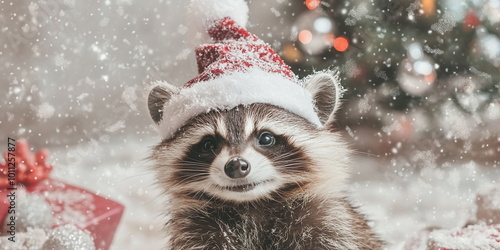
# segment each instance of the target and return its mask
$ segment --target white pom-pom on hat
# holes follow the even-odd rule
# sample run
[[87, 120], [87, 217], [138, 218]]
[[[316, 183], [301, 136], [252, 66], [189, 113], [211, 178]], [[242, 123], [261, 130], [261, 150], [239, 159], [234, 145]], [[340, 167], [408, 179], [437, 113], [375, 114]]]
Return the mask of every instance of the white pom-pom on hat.
[[[211, 22], [227, 17], [229, 17], [245, 29], [248, 21], [248, 11], [249, 11], [247, 3], [243, 0], [192, 0], [190, 3], [188, 11], [189, 11], [192, 18], [199, 20], [205, 29], [211, 25]], [[201, 32], [202, 30], [198, 30]]]
[[249, 9], [246, 1], [242, 0], [191, 0], [188, 9], [188, 15], [187, 26], [189, 27], [188, 31], [188, 35], [190, 38], [188, 42], [193, 48], [202, 43], [211, 42], [211, 37], [207, 34], [207, 30], [212, 25], [215, 20], [219, 20], [223, 18], [228, 17], [235, 21], [239, 25], [246, 28], [248, 21], [248, 15]]

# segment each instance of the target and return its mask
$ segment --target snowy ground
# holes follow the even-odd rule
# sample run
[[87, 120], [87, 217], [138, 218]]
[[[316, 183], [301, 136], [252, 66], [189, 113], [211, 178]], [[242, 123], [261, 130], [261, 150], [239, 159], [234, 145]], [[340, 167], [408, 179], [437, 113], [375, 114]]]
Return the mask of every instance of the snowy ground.
[[381, 167], [391, 164], [371, 159], [356, 159], [361, 163], [354, 171], [353, 180], [352, 192], [353, 197], [361, 206], [363, 211], [374, 220], [376, 229], [388, 242], [391, 249], [402, 249], [406, 240], [420, 230], [430, 227], [447, 228], [462, 228], [467, 222], [475, 219], [476, 206], [475, 201], [477, 191], [487, 188], [493, 185], [499, 185], [500, 175], [500, 169], [485, 168], [472, 162], [447, 166], [438, 166], [420, 171], [419, 173], [409, 174], [407, 170], [403, 170], [384, 172]]
[[[355, 157], [354, 162], [353, 175], [351, 187], [353, 200], [361, 206], [361, 210], [373, 220], [375, 228], [389, 244], [389, 249], [401, 249], [408, 238], [421, 229], [428, 227], [454, 228], [463, 226], [467, 221], [474, 219], [475, 209], [475, 195], [477, 190], [492, 185], [497, 185], [500, 178], [500, 169], [485, 168], [472, 162], [425, 169], [417, 173], [394, 166], [389, 167], [389, 173], [381, 170], [392, 164], [373, 157]], [[112, 249], [161, 249], [163, 242], [161, 228], [163, 219], [161, 215], [162, 203], [158, 188], [154, 186], [152, 172], [143, 158], [147, 156], [149, 147], [155, 143], [154, 141], [133, 141], [129, 139], [124, 143], [110, 144], [101, 146], [76, 165], [67, 167], [56, 166], [54, 177], [97, 192], [120, 202], [127, 207], [115, 237]], [[52, 157], [57, 161], [65, 157], [72, 147], [59, 152], [54, 151]], [[90, 172], [88, 166], [93, 166]]]

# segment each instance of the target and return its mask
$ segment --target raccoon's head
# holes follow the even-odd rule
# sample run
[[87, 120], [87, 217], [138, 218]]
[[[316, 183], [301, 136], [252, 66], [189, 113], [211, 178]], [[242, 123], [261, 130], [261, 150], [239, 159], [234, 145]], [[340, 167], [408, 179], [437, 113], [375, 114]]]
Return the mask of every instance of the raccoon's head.
[[[348, 151], [335, 131], [334, 114], [339, 105], [339, 88], [334, 77], [328, 73], [320, 73], [309, 78], [306, 87], [314, 99], [318, 115], [323, 125], [321, 128], [305, 119], [280, 107], [259, 103], [244, 105], [228, 110], [214, 110], [196, 116], [175, 132], [172, 137], [164, 140], [154, 148], [153, 156], [159, 184], [164, 187], [166, 192], [175, 198], [191, 200], [214, 198], [230, 202], [247, 202], [265, 199], [280, 199], [302, 194], [322, 195], [329, 196], [342, 192], [346, 173]], [[156, 123], [170, 117], [163, 117], [162, 106], [180, 90], [170, 85], [155, 86], [150, 93], [148, 101], [151, 116]]]

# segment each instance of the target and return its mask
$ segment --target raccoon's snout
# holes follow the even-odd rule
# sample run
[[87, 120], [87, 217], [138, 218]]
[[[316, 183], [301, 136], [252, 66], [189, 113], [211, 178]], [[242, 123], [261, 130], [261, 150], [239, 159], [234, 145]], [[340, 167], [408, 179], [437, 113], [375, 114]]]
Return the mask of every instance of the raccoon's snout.
[[245, 159], [238, 157], [233, 157], [226, 163], [224, 168], [225, 174], [229, 177], [234, 179], [238, 178], [242, 178], [246, 176], [250, 173], [251, 167], [250, 163], [245, 160]]

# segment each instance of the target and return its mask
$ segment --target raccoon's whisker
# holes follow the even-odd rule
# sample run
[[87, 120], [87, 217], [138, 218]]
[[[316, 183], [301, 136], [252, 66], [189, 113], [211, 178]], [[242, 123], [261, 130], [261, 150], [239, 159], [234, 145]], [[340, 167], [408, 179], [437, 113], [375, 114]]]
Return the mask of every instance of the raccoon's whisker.
[[[197, 190], [192, 196], [192, 199], [200, 200], [196, 198], [199, 197], [203, 195], [204, 193], [204, 191], [200, 189], [201, 190]], [[204, 206], [201, 206], [197, 208], [201, 209], [204, 208], [202, 207]]]
[[[205, 194], [205, 190], [209, 190], [211, 188], [215, 186], [211, 183], [208, 183], [204, 185], [206, 186], [199, 187], [201, 188], [195, 193], [195, 196], [201, 195]], [[208, 205], [213, 201], [214, 197], [210, 195], [209, 194], [209, 199], [204, 202], [203, 205], [199, 207], [200, 210], [204, 208], [204, 207]]]
[[279, 155], [278, 156], [273, 158], [273, 161], [279, 161], [283, 159], [287, 158], [294, 155], [296, 153], [294, 152], [289, 152]]
[[209, 166], [211, 165], [205, 162], [198, 161], [192, 160], [194, 161], [180, 161], [176, 164], [181, 164], [194, 165], [198, 165]]
[[288, 173], [293, 174], [302, 174], [305, 172], [301, 170], [290, 169], [290, 171], [287, 170]]
[[176, 168], [179, 172], [183, 172], [196, 173], [204, 173], [208, 174], [208, 173], [207, 169], [194, 168], [182, 166], [180, 166]]
[[177, 186], [180, 188], [184, 187], [186, 183], [197, 183], [201, 181], [206, 179], [208, 177], [205, 175], [190, 175], [192, 176], [184, 177], [184, 178], [172, 181], [172, 186]]
[[288, 160], [284, 161], [275, 161], [275, 164], [308, 164], [308, 161], [302, 160]]
[[179, 165], [181, 166], [175, 166], [177, 170], [183, 171], [196, 172], [207, 172], [208, 174], [207, 168], [199, 168], [201, 167], [196, 165], [192, 166], [185, 166]]
[[[215, 196], [210, 196], [210, 197], [207, 202], [207, 203], [212, 202], [215, 198]], [[209, 189], [210, 188], [214, 188], [215, 185], [213, 183], [209, 183], [211, 184], [208, 184]]]
[[287, 153], [280, 155], [283, 157], [289, 157], [294, 155], [298, 153], [295, 151], [291, 151], [289, 152], [285, 152]]
[[277, 160], [272, 161], [276, 164], [280, 164], [295, 163], [307, 163], [307, 161], [300, 159], [280, 159], [278, 160]]
[[304, 165], [300, 164], [290, 164], [288, 165], [280, 165], [279, 167], [283, 168], [284, 169], [292, 171], [292, 170], [296, 170], [301, 172], [304, 171], [299, 168]]
[[354, 154], [357, 154], [366, 156], [377, 157], [377, 158], [381, 156], [379, 155], [378, 155], [362, 151], [356, 150], [352, 150], [350, 151]]
[[260, 159], [259, 160], [256, 164], [258, 166], [262, 166], [267, 160], [268, 159], [262, 158]]
[[[283, 192], [279, 191], [274, 193], [281, 199], [279, 200], [285, 200], [285, 198], [281, 193]], [[277, 199], [273, 197], [272, 199], [275, 201], [279, 201]]]
[[206, 164], [198, 164], [190, 163], [188, 164], [184, 163], [182, 164], [178, 164], [172, 165], [170, 166], [177, 168], [175, 169], [184, 170], [189, 170], [187, 171], [195, 170], [208, 171], [206, 170], [210, 168], [210, 165]]
[[133, 178], [138, 177], [150, 175], [152, 173], [147, 173], [148, 172], [144, 173], [139, 173], [124, 177], [123, 179], [122, 177], [122, 181], [127, 181]]
[[278, 166], [291, 166], [296, 165], [294, 166], [301, 165], [308, 165], [311, 163], [305, 160], [281, 160], [279, 161], [273, 161], [273, 165]]
[[203, 163], [207, 164], [205, 162], [201, 161], [198, 159], [193, 158], [188, 156], [186, 156], [183, 161], [186, 162], [196, 162]]
[[156, 202], [158, 201], [156, 200], [163, 199], [162, 197], [165, 197], [167, 195], [167, 191], [166, 190], [162, 190], [162, 191], [153, 196], [153, 198], [149, 201], [146, 203], [144, 204], [149, 205], [150, 205]]
[[183, 161], [179, 161], [177, 164], [181, 163], [194, 164], [199, 164], [210, 165], [207, 163], [202, 161], [190, 160], [181, 160]]
[[208, 175], [209, 174], [208, 171], [207, 171], [203, 169], [199, 169], [185, 168], [180, 167], [179, 169], [178, 167], [179, 172], [183, 172], [186, 174], [184, 175], [195, 174], [204, 174]]
[[183, 183], [181, 182], [189, 181], [195, 178], [200, 177], [208, 177], [208, 174], [200, 173], [196, 173], [198, 174], [193, 174], [181, 179], [177, 181], [175, 181], [179, 184]]
[[279, 167], [288, 168], [296, 167], [305, 165], [308, 163], [304, 161], [305, 162], [276, 162], [276, 164], [275, 165]]
[[299, 182], [293, 175], [291, 179], [295, 182], [302, 192], [306, 192], [305, 191], [302, 186], [301, 183], [302, 182]]
[[[285, 153], [287, 154], [283, 154], [273, 158], [273, 160], [277, 161], [288, 160], [299, 160], [304, 158], [296, 157], [298, 156], [294, 153]], [[289, 159], [290, 158], [292, 159]]]
[[210, 167], [209, 166], [195, 165], [173, 165], [172, 167], [176, 169], [177, 170], [183, 170], [187, 171], [196, 170], [201, 170], [208, 171], [206, 170]]
[[196, 176], [191, 176], [189, 177], [184, 178], [181, 180], [177, 181], [177, 183], [176, 184], [180, 186], [181, 186], [182, 183], [188, 183], [192, 180], [195, 179]]

